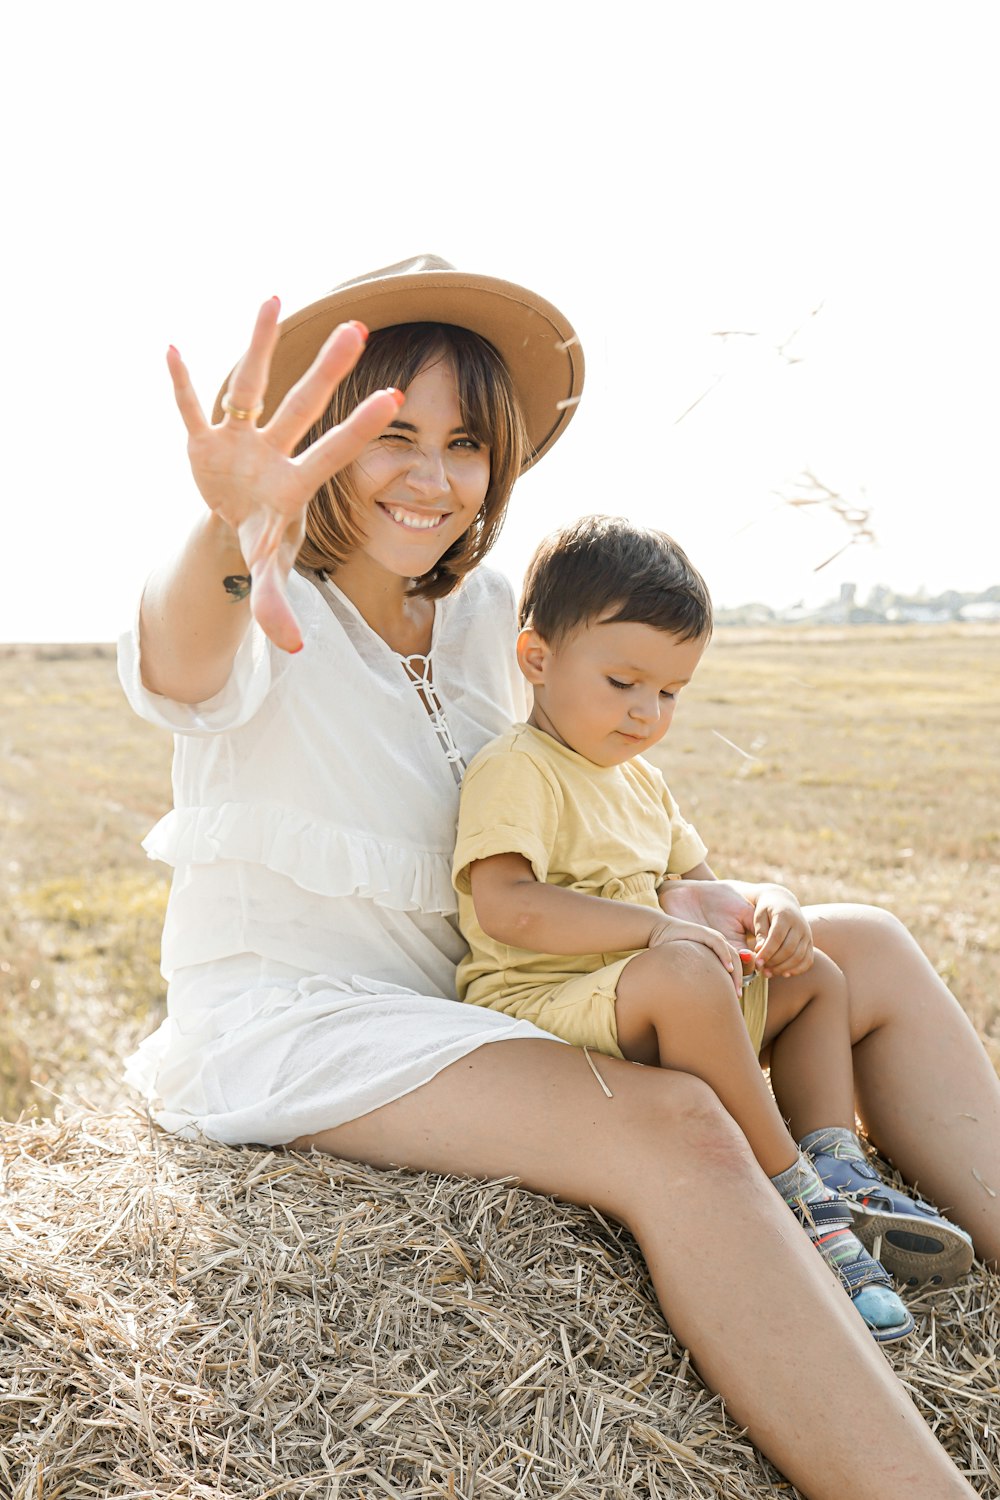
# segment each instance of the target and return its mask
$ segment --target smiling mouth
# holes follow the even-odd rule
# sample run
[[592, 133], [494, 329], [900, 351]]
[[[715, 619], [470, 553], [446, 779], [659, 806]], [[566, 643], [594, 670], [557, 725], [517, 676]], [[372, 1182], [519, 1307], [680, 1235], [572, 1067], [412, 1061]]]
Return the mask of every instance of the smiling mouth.
[[404, 508], [391, 506], [382, 502], [378, 502], [380, 508], [397, 524], [411, 530], [422, 531], [439, 528], [447, 519], [449, 513], [443, 512], [428, 516], [422, 516]]

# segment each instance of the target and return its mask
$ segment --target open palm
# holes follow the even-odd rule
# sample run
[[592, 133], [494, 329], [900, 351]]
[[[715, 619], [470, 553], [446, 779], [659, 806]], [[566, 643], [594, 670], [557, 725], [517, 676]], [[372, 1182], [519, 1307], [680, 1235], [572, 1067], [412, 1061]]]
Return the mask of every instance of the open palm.
[[295, 652], [301, 646], [301, 632], [287, 597], [286, 582], [302, 543], [309, 501], [327, 478], [353, 461], [365, 446], [395, 417], [404, 398], [397, 390], [381, 390], [368, 397], [345, 420], [296, 457], [293, 449], [326, 409], [336, 385], [352, 369], [364, 349], [367, 332], [360, 323], [346, 323], [336, 328], [302, 378], [289, 390], [266, 425], [258, 427], [253, 414], [262, 409], [274, 350], [278, 341], [279, 300], [272, 298], [260, 308], [249, 347], [232, 374], [225, 397], [231, 409], [217, 425], [207, 421], [180, 355], [171, 347], [168, 363], [177, 403], [188, 434], [188, 454], [195, 481], [207, 505], [235, 531], [251, 580], [251, 612], [265, 633], [282, 649]]

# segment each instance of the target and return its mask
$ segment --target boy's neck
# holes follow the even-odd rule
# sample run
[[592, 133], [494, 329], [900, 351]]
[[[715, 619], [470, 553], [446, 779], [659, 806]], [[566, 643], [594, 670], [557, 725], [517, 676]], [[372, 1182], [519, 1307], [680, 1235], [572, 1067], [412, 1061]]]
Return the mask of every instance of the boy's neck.
[[543, 708], [538, 702], [537, 695], [535, 695], [531, 712], [526, 721], [529, 726], [552, 738], [558, 743], [568, 748], [573, 749], [557, 731], [545, 713]]
[[533, 703], [533, 708], [526, 721], [529, 726], [551, 738], [557, 743], [595, 766], [600, 763], [593, 761], [569, 742], [560, 734], [546, 714], [543, 707], [539, 704], [536, 696]]

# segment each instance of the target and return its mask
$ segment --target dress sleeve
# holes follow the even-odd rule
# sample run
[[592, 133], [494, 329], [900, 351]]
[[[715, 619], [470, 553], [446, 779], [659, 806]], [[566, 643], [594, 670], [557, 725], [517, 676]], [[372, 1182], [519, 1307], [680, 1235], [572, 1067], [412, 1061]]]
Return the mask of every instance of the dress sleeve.
[[468, 867], [474, 861], [503, 853], [518, 853], [528, 860], [538, 881], [545, 882], [560, 817], [560, 798], [555, 786], [530, 756], [516, 750], [487, 754], [473, 762], [463, 781], [453, 872], [454, 885], [461, 893], [470, 893]]
[[121, 636], [118, 643], [118, 675], [128, 701], [136, 713], [148, 722], [177, 734], [201, 736], [238, 728], [248, 722], [261, 706], [271, 686], [274, 673], [273, 648], [256, 623], [252, 623], [237, 652], [229, 679], [218, 693], [201, 703], [180, 703], [151, 691], [142, 684], [138, 610], [132, 628]]
[[671, 824], [671, 845], [667, 873], [683, 875], [707, 859], [708, 849], [692, 825], [683, 818], [668, 787], [663, 786], [663, 803]]

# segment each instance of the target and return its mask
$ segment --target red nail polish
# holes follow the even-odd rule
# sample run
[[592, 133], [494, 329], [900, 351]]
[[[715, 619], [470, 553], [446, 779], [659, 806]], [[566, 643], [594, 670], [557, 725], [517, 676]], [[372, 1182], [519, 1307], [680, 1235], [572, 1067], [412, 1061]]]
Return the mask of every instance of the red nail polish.
[[389, 388], [387, 393], [392, 395], [398, 408], [404, 404], [406, 398], [404, 392], [396, 388]]
[[367, 341], [369, 335], [369, 331], [365, 324], [358, 320], [351, 320], [351, 326], [357, 330], [363, 339]]
[[289, 654], [298, 654], [304, 647], [304, 642], [300, 641], [299, 645], [294, 648], [290, 648]]
[[281, 305], [280, 298], [275, 294], [270, 300], [274, 302], [277, 306], [279, 310]]

